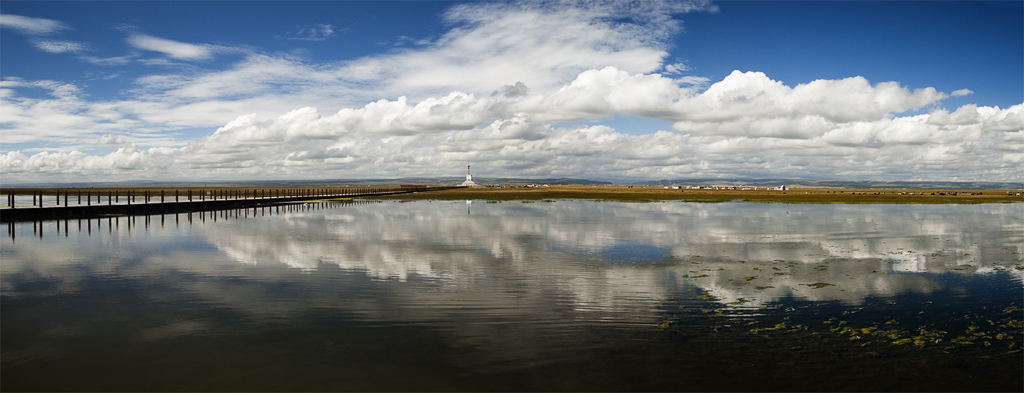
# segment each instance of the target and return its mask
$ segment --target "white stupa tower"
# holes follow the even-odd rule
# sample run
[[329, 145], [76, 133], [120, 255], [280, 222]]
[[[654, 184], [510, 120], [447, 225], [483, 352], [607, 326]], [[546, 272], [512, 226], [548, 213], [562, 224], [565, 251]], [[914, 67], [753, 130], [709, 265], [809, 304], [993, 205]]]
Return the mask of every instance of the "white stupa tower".
[[465, 182], [462, 183], [461, 186], [471, 187], [475, 187], [479, 185], [472, 180], [472, 176], [470, 170], [470, 165], [467, 165], [467, 173]]

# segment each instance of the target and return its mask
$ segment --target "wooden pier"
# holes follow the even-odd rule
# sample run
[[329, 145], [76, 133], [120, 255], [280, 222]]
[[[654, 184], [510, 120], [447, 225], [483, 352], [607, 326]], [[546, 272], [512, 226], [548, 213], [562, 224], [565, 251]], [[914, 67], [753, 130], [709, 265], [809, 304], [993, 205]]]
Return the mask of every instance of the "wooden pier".
[[[7, 196], [7, 202], [0, 210], [0, 222], [76, 218], [89, 218], [117, 216], [168, 214], [226, 209], [247, 208], [325, 199], [362, 197], [423, 192], [459, 188], [448, 186], [396, 186], [392, 187], [245, 188], [238, 187], [224, 188], [196, 188], [158, 189], [148, 188], [116, 189], [112, 188], [32, 189], [6, 189], [2, 192]], [[32, 205], [26, 205], [30, 196]]]

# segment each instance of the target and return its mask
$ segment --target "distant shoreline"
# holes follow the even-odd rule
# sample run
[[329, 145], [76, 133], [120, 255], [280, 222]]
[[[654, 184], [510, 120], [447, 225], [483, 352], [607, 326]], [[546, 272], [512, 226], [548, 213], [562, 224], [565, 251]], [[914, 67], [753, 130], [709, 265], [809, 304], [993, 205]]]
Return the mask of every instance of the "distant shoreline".
[[465, 188], [381, 197], [373, 199], [428, 200], [461, 200], [532, 201], [566, 199], [586, 199], [637, 202], [660, 201], [704, 202], [711, 203], [727, 202], [849, 204], [868, 203], [882, 204], [901, 203], [951, 204], [1002, 203], [1024, 202], [1024, 192], [1016, 190], [907, 189], [843, 189], [821, 188], [794, 188], [786, 190], [728, 190], [672, 188], [653, 186], [588, 185], [580, 186], [552, 185], [529, 188], [507, 188], [487, 187]]
[[[879, 181], [869, 180], [847, 181], [842, 180], [774, 179], [723, 178], [719, 179], [698, 178], [648, 180], [621, 180], [611, 181], [576, 178], [503, 178], [474, 176], [474, 182], [483, 185], [505, 185], [544, 184], [564, 186], [637, 186], [644, 187], [718, 185], [738, 185], [756, 186], [760, 188], [787, 185], [794, 188], [827, 189], [902, 189], [985, 190], [1021, 190], [1024, 186], [1023, 182], [945, 181]], [[352, 179], [303, 179], [281, 180], [151, 181], [84, 182], [0, 184], [0, 190], [37, 189], [145, 189], [160, 190], [186, 189], [305, 188], [328, 187], [389, 187], [401, 184], [422, 184], [436, 186], [454, 186], [465, 181], [464, 177]]]
[[[746, 190], [736, 189], [702, 189], [679, 186], [575, 185], [540, 185], [530, 188], [521, 186], [483, 187], [444, 189], [451, 186], [432, 185], [430, 192], [411, 193], [389, 196], [361, 196], [360, 198], [412, 200], [461, 200], [532, 201], [564, 199], [583, 199], [637, 202], [660, 201], [674, 201], [715, 203], [726, 202], [851, 204], [864, 203], [888, 204], [911, 203], [942, 204], [1001, 203], [1024, 202], [1024, 191], [1017, 189], [974, 189], [934, 188], [924, 189], [800, 187], [796, 186], [783, 191], [764, 187]], [[202, 194], [229, 195], [242, 199], [274, 194], [324, 190], [332, 188], [283, 187], [261, 188], [237, 187], [131, 187], [105, 188], [33, 188], [3, 187], [0, 193], [24, 196], [34, 193], [45, 195], [45, 206], [53, 206], [59, 193], [61, 205], [68, 197], [73, 202], [79, 199], [78, 193], [87, 198], [87, 193], [96, 198], [119, 194], [123, 202], [129, 192], [138, 196], [137, 204], [145, 203], [142, 198], [147, 194], [155, 201], [186, 201], [186, 193], [193, 193], [197, 199]], [[359, 190], [374, 187], [339, 187], [345, 189]], [[393, 185], [377, 189], [402, 189]]]

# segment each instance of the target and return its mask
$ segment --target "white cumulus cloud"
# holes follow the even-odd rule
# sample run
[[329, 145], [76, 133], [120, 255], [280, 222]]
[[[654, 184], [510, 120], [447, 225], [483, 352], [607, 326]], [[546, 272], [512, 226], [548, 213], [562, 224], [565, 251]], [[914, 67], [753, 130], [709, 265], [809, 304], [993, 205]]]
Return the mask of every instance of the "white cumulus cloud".
[[29, 17], [7, 14], [0, 14], [0, 28], [11, 29], [23, 34], [36, 36], [49, 35], [56, 33], [60, 31], [70, 29], [67, 25], [59, 21], [49, 19]]
[[335, 27], [330, 24], [316, 24], [314, 25], [296, 26], [295, 30], [278, 37], [279, 39], [305, 41], [323, 41], [334, 35], [336, 31]]
[[[211, 134], [179, 148], [157, 147], [144, 149], [112, 134], [102, 134], [101, 142], [119, 149], [101, 156], [72, 152], [26, 154], [8, 151], [0, 167], [8, 177], [17, 178], [40, 174], [79, 176], [88, 173], [128, 173], [189, 178], [220, 178], [254, 176], [263, 178], [439, 175], [470, 162], [500, 175], [664, 178], [692, 176], [789, 176], [868, 179], [880, 177], [909, 180], [975, 173], [982, 180], [1020, 180], [1019, 166], [1024, 160], [1022, 104], [1006, 109], [965, 105], [950, 113], [940, 109], [928, 114], [899, 116], [900, 112], [931, 104], [946, 96], [931, 89], [910, 90], [891, 83], [869, 84], [861, 78], [819, 81], [791, 88], [756, 73], [735, 73], [701, 93], [658, 74], [633, 74], [613, 68], [582, 71], [574, 81], [549, 94], [476, 95], [457, 92], [412, 102], [407, 98], [374, 101], [357, 108], [345, 108], [326, 115], [308, 106], [262, 121], [255, 113], [238, 117]], [[607, 126], [554, 126], [559, 120], [607, 118], [618, 113], [680, 120], [673, 125], [677, 132], [664, 131], [643, 135], [628, 135]], [[842, 96], [841, 105], [862, 105], [853, 109], [791, 104]], [[779, 104], [746, 113], [749, 103], [740, 96]], [[72, 88], [62, 94], [74, 98]], [[57, 96], [61, 86], [51, 86]]]
[[208, 46], [180, 42], [148, 35], [135, 33], [130, 35], [126, 40], [130, 45], [139, 49], [158, 52], [162, 53], [172, 58], [182, 60], [203, 60], [212, 57], [212, 50]]
[[86, 46], [80, 43], [68, 41], [52, 40], [36, 40], [32, 42], [35, 47], [43, 51], [51, 53], [69, 53], [80, 52], [86, 49]]
[[28, 36], [30, 42], [35, 48], [45, 52], [57, 54], [64, 53], [75, 53], [87, 50], [87, 45], [77, 42], [49, 38], [45, 38], [56, 34], [65, 30], [70, 30], [70, 27], [59, 21], [48, 19], [6, 14], [0, 14], [0, 28], [5, 29], [12, 30], [24, 35]]
[[973, 94], [973, 91], [972, 91], [968, 89], [958, 89], [949, 94], [954, 97], [959, 97], [968, 95]]

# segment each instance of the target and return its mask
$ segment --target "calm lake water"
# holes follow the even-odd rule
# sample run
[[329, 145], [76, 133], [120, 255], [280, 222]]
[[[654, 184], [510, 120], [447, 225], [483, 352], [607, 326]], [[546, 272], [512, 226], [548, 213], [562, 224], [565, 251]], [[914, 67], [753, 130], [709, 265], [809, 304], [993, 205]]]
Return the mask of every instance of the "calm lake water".
[[940, 205], [806, 205], [734, 203], [627, 203], [561, 200], [553, 202], [329, 202], [201, 213], [6, 224], [7, 236], [0, 240], [1, 390], [159, 390], [306, 391], [371, 390], [755, 390], [928, 390], [1024, 390], [1022, 317], [1024, 313], [1024, 204]]

